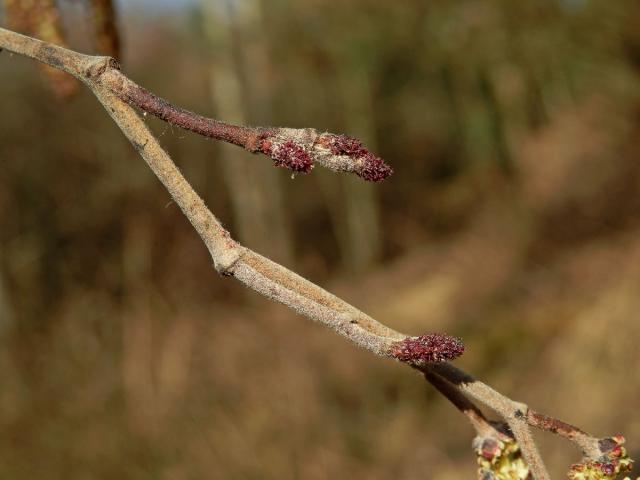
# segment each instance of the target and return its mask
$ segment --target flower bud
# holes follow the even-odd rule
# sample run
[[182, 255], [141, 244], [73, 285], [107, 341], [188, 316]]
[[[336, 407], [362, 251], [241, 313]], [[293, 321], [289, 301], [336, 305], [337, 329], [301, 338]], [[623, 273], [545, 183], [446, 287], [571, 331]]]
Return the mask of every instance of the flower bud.
[[390, 355], [405, 363], [418, 366], [430, 363], [443, 362], [455, 359], [464, 353], [464, 346], [460, 339], [443, 334], [433, 333], [416, 337], [408, 337], [401, 341], [393, 343], [389, 351]]

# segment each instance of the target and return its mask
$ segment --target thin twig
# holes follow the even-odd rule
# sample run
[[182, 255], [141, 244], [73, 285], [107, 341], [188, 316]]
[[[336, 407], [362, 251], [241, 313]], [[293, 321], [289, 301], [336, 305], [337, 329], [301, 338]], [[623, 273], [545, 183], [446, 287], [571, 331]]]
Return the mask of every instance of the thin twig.
[[489, 421], [478, 407], [465, 396], [461, 392], [458, 388], [430, 369], [424, 369], [423, 373], [427, 381], [440, 393], [446, 398], [464, 415], [465, 415], [475, 430], [477, 435], [484, 435], [489, 430], [493, 429]]
[[535, 444], [527, 427], [531, 426], [548, 432], [557, 434], [569, 440], [578, 446], [586, 457], [593, 460], [598, 459], [602, 453], [598, 445], [599, 439], [570, 424], [534, 411], [525, 404], [512, 400], [471, 376], [448, 363], [428, 365], [426, 369], [432, 370], [441, 375], [454, 384], [464, 393], [491, 408], [503, 417], [513, 431], [520, 444], [522, 440], [517, 437], [523, 438], [525, 442]]
[[[507, 424], [500, 422], [490, 422], [479, 408], [470, 400], [453, 384], [432, 369], [424, 368], [423, 373], [427, 381], [455, 406], [469, 421], [476, 432], [473, 445], [481, 465], [480, 478], [486, 478], [481, 475], [485, 470], [495, 473], [497, 457], [502, 458], [507, 457], [503, 460], [514, 470], [512, 474], [517, 475], [517, 479], [531, 479], [531, 472], [535, 471], [531, 464], [526, 461], [528, 468], [517, 468], [522, 464], [521, 457], [515, 458], [515, 451], [504, 452], [507, 443], [517, 443]], [[538, 478], [544, 478], [545, 471], [538, 471]], [[520, 447], [518, 452], [522, 455], [522, 448]]]
[[426, 371], [434, 371], [456, 386], [460, 391], [490, 408], [500, 415], [508, 425], [521, 449], [524, 458], [536, 479], [550, 479], [526, 421], [527, 405], [512, 400], [471, 376], [448, 363], [432, 364], [425, 367]]
[[602, 451], [599, 445], [599, 439], [592, 436], [575, 426], [529, 409], [527, 412], [526, 421], [529, 425], [545, 431], [551, 432], [568, 439], [580, 447], [586, 457], [593, 460], [597, 459], [602, 455]]

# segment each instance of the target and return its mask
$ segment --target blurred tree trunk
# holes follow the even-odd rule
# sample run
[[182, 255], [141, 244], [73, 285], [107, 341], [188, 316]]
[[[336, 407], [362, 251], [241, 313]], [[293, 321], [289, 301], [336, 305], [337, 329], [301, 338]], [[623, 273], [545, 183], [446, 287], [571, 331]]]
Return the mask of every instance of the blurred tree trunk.
[[104, 55], [107, 55], [120, 60], [120, 38], [117, 26], [117, 16], [112, 0], [91, 0], [90, 5], [94, 31], [94, 40], [97, 51]]
[[640, 2], [634, 2], [629, 4], [628, 11], [627, 20], [623, 26], [621, 38], [623, 50], [629, 63], [636, 72], [636, 73], [640, 73], [640, 30], [638, 27], [640, 24]]
[[[269, 109], [262, 102], [261, 115], [251, 115], [251, 98], [256, 97], [263, 99], [270, 97], [269, 78], [269, 54], [262, 31], [260, 4], [257, 0], [251, 0], [238, 4], [228, 1], [214, 4], [206, 1], [202, 2], [203, 22], [212, 60], [211, 71], [211, 91], [212, 101], [217, 117], [233, 123], [255, 123], [256, 117], [265, 117], [264, 112]], [[240, 240], [265, 255], [281, 263], [290, 264], [293, 256], [289, 224], [285, 214], [281, 178], [283, 173], [276, 169], [263, 157], [257, 157], [234, 146], [221, 144], [220, 149], [225, 180], [228, 186], [232, 207], [234, 225]], [[251, 88], [262, 90], [255, 93]]]
[[[67, 46], [60, 20], [58, 8], [54, 0], [4, 0], [4, 12], [7, 24], [10, 28], [35, 37], [41, 40], [63, 46]], [[38, 67], [43, 71], [49, 86], [56, 96], [62, 99], [70, 98], [78, 90], [78, 83], [74, 78], [58, 69], [43, 64]]]
[[[383, 244], [376, 185], [372, 184], [352, 175], [319, 174], [317, 177], [324, 196], [344, 267], [351, 272], [361, 272], [375, 263], [381, 256]], [[340, 130], [361, 140], [372, 151], [376, 153], [373, 100], [370, 77], [366, 68], [343, 68], [335, 81], [326, 83], [325, 87], [328, 91], [327, 98], [338, 98], [342, 116]], [[346, 61], [340, 61], [341, 65], [351, 65]], [[328, 111], [327, 117], [332, 117]]]
[[[346, 238], [342, 240], [345, 263], [350, 270], [360, 271], [370, 266], [378, 260], [382, 251], [382, 235], [379, 218], [380, 214], [375, 185], [352, 175], [340, 175], [340, 180], [344, 190], [344, 213]], [[375, 141], [375, 130], [373, 118], [372, 93], [369, 75], [363, 69], [354, 69], [341, 76], [340, 81], [344, 110], [344, 123], [345, 131], [358, 138], [374, 152], [378, 151]]]
[[505, 32], [508, 39], [506, 46], [507, 51], [512, 61], [519, 69], [523, 78], [525, 89], [524, 106], [528, 127], [533, 130], [537, 130], [549, 123], [549, 117], [544, 100], [544, 87], [537, 72], [536, 63], [545, 59], [536, 58], [528, 51], [522, 24], [523, 13], [518, 4], [508, 2], [503, 8]]
[[0, 340], [9, 329], [12, 325], [14, 321], [13, 309], [10, 304], [8, 295], [5, 286], [2, 271], [0, 271]]
[[467, 138], [465, 120], [464, 104], [461, 99], [461, 94], [457, 85], [457, 80], [454, 66], [451, 60], [444, 57], [439, 68], [441, 83], [451, 119], [450, 133], [447, 147], [451, 153], [450, 167], [452, 172], [458, 173], [467, 162], [468, 160], [466, 145]]
[[529, 127], [533, 130], [537, 130], [549, 123], [549, 119], [544, 104], [543, 89], [538, 80], [532, 66], [523, 60], [521, 67], [526, 83], [526, 110]]
[[488, 114], [490, 134], [497, 158], [498, 165], [506, 173], [513, 173], [514, 169], [513, 161], [506, 136], [505, 128], [505, 124], [502, 112], [493, 82], [486, 67], [480, 66], [478, 73], [478, 83], [480, 94]]

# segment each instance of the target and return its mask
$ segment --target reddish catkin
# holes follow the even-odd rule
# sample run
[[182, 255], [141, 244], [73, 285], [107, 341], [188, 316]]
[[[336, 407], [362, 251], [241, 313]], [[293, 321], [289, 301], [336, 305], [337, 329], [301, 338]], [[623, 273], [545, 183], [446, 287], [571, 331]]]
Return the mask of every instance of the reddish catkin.
[[333, 155], [343, 155], [352, 158], [356, 165], [354, 172], [366, 181], [379, 182], [393, 174], [393, 169], [380, 158], [373, 154], [363, 146], [359, 139], [346, 135], [331, 134], [327, 134], [323, 136], [328, 145]]
[[423, 365], [429, 363], [443, 362], [455, 359], [464, 353], [464, 346], [460, 339], [445, 334], [433, 333], [416, 337], [408, 337], [401, 341], [394, 343], [390, 348], [389, 352], [392, 356], [401, 361], [413, 365]]
[[300, 129], [279, 128], [266, 130], [257, 143], [257, 148], [248, 148], [252, 151], [259, 151], [273, 158], [275, 166], [288, 168], [297, 173], [309, 173], [316, 164], [321, 165], [334, 171], [354, 173], [366, 181], [379, 182], [387, 178], [393, 173], [393, 169], [381, 159], [366, 149], [358, 139], [345, 135], [326, 133], [318, 134], [314, 129]]
[[271, 147], [268, 153], [273, 159], [276, 166], [288, 168], [294, 172], [299, 173], [308, 173], [313, 167], [313, 162], [310, 155], [304, 148], [290, 140], [279, 146]]

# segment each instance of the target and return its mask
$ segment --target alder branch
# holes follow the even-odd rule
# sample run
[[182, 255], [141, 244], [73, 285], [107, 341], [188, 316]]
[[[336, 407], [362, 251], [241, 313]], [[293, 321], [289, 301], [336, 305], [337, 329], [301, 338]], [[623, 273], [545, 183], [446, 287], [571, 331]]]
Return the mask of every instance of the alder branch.
[[334, 171], [353, 173], [368, 181], [382, 181], [393, 173], [393, 169], [381, 159], [367, 150], [360, 141], [352, 137], [327, 133], [320, 133], [314, 129], [302, 129], [263, 127], [250, 127], [230, 124], [203, 116], [173, 105], [130, 80], [117, 69], [110, 69], [101, 76], [100, 82], [120, 99], [171, 124], [204, 136], [223, 141], [243, 147], [253, 153], [262, 153], [272, 158], [276, 166], [288, 168], [296, 173], [309, 173], [316, 163]]
[[120, 37], [116, 23], [116, 11], [112, 0], [90, 0], [91, 17], [93, 24], [95, 43], [98, 52], [105, 55], [108, 55], [117, 59], [120, 58]]
[[215, 269], [224, 276], [234, 277], [248, 287], [274, 301], [284, 304], [300, 314], [321, 323], [342, 335], [355, 344], [380, 356], [396, 359], [423, 372], [427, 380], [466, 415], [479, 433], [493, 428], [467, 396], [496, 411], [510, 427], [535, 480], [548, 480], [549, 476], [529, 430], [530, 425], [565, 437], [580, 447], [588, 460], [596, 461], [601, 458], [605, 447], [612, 449], [611, 442], [603, 442], [563, 422], [534, 412], [525, 405], [510, 399], [447, 362], [462, 354], [464, 348], [459, 340], [443, 334], [431, 334], [415, 337], [400, 333], [375, 320], [348, 303], [282, 266], [238, 244], [224, 228], [183, 176], [131, 104], [174, 124], [207, 136], [240, 145], [252, 151], [267, 153], [277, 160], [280, 153], [288, 150], [289, 160], [298, 158], [301, 150], [315, 161], [335, 170], [350, 171], [367, 178], [365, 164], [371, 160], [357, 140], [335, 134], [319, 134], [313, 129], [298, 130], [275, 128], [255, 128], [229, 125], [219, 121], [202, 117], [172, 105], [137, 85], [122, 74], [116, 61], [111, 58], [88, 56], [0, 28], [0, 48], [47, 64], [73, 75], [88, 86], [164, 186], [198, 233], [209, 250]]

